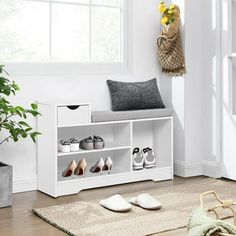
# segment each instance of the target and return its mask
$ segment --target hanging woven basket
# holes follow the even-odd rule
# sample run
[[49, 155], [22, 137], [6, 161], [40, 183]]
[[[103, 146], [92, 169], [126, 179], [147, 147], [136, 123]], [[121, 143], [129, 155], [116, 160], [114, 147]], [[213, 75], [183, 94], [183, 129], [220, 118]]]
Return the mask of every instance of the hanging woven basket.
[[175, 18], [174, 22], [170, 25], [168, 26], [164, 26], [160, 36], [159, 36], [157, 40], [158, 52], [159, 60], [162, 68], [162, 72], [167, 74], [171, 76], [182, 76], [186, 73], [185, 60], [181, 37], [180, 26], [181, 21], [180, 18], [180, 10], [178, 6], [175, 6]]

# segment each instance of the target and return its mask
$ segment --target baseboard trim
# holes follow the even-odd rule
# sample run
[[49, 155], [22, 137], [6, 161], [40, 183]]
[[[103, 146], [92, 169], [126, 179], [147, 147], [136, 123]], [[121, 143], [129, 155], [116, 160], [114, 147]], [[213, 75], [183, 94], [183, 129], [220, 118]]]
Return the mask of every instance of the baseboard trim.
[[222, 173], [221, 164], [214, 162], [207, 161], [203, 161], [202, 166], [203, 173], [202, 174], [209, 177], [216, 178], [220, 178], [222, 177]]
[[34, 177], [24, 177], [14, 178], [13, 181], [13, 193], [19, 193], [24, 192], [37, 190], [37, 176], [32, 176]]
[[183, 177], [190, 177], [203, 175], [208, 177], [217, 178], [221, 178], [222, 176], [221, 166], [219, 163], [207, 161], [203, 161], [202, 163], [186, 163], [179, 161], [175, 161], [174, 166], [174, 171], [175, 175]]
[[185, 177], [189, 177], [198, 176], [202, 175], [202, 167], [201, 163], [186, 163], [178, 161], [175, 161], [174, 166], [174, 174], [178, 176]]

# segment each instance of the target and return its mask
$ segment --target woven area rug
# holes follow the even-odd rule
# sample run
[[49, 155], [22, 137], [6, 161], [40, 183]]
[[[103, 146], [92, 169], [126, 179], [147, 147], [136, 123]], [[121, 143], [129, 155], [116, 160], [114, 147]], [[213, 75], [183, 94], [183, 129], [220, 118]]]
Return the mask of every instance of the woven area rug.
[[[156, 197], [162, 204], [162, 209], [158, 211], [147, 211], [138, 207], [133, 206], [132, 211], [128, 213], [114, 213], [103, 208], [98, 204], [99, 200], [96, 202], [80, 202], [44, 208], [38, 209], [33, 209], [34, 213], [49, 223], [55, 226], [70, 235], [75, 236], [138, 236], [155, 235], [158, 233], [186, 227], [189, 216], [194, 208], [199, 207], [199, 194], [206, 191], [213, 190], [217, 192], [223, 198], [236, 200], [236, 183], [210, 179], [205, 179], [183, 184], [164, 187], [147, 192]], [[136, 196], [141, 192], [122, 196], [127, 199]], [[213, 203], [213, 201], [209, 199], [209, 203]]]

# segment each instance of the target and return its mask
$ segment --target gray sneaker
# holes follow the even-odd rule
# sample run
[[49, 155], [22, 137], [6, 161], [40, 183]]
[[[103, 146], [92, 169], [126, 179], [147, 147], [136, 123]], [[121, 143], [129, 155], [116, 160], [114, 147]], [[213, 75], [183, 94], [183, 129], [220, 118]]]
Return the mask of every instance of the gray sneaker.
[[89, 137], [84, 139], [80, 141], [80, 148], [86, 150], [92, 150], [93, 148], [93, 139], [90, 135]]
[[94, 149], [103, 149], [105, 147], [105, 143], [103, 139], [101, 137], [97, 136], [94, 135], [93, 138], [93, 145]]

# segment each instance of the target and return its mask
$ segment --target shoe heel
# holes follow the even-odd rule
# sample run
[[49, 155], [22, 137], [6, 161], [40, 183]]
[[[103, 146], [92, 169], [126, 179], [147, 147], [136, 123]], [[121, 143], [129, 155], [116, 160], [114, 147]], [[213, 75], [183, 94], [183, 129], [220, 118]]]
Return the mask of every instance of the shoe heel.
[[75, 175], [81, 176], [85, 176], [85, 172], [87, 165], [86, 160], [83, 158], [84, 159], [80, 160], [75, 171]]
[[86, 166], [83, 170], [82, 168], [82, 176], [86, 176], [85, 172], [86, 174]]
[[80, 168], [78, 174], [76, 175], [81, 176], [83, 176], [81, 177], [85, 176], [85, 172], [86, 168]]
[[108, 174], [110, 174], [112, 169], [112, 165], [108, 166]]

